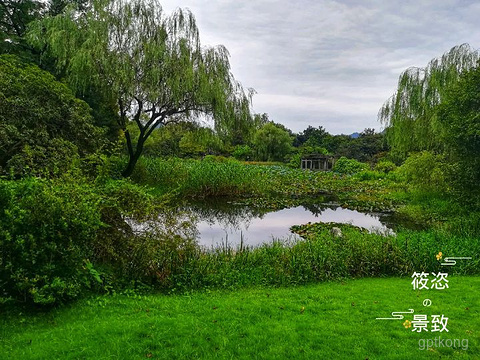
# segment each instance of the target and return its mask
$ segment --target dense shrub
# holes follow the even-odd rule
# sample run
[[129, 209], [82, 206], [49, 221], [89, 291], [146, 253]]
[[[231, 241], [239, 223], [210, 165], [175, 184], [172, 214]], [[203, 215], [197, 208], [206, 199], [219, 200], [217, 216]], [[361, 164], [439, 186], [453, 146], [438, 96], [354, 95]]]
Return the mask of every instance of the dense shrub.
[[208, 154], [218, 154], [222, 153], [224, 146], [223, 142], [219, 137], [212, 129], [208, 128], [198, 128], [197, 130], [191, 131], [186, 132], [182, 137], [178, 145], [181, 151], [182, 156], [196, 157]]
[[342, 157], [336, 161], [333, 170], [334, 171], [341, 174], [347, 174], [349, 175], [357, 173], [365, 170], [369, 170], [369, 166], [367, 164], [359, 162], [358, 161], [353, 159], [349, 159], [345, 157]]
[[449, 189], [448, 183], [449, 173], [454, 170], [453, 165], [448, 163], [443, 155], [437, 155], [427, 151], [421, 151], [423, 152], [410, 154], [405, 163], [396, 170], [400, 175], [403, 178], [412, 186], [420, 189], [432, 191], [448, 191]]
[[59, 185], [47, 180], [27, 179], [20, 181], [0, 181], [0, 246], [2, 250], [0, 260], [0, 278], [2, 293], [0, 297], [41, 304], [52, 304], [77, 297], [83, 288], [90, 286], [93, 279], [87, 265], [92, 257], [96, 232], [102, 227], [99, 209], [100, 198], [88, 187], [66, 182]]
[[[380, 234], [370, 233], [366, 230], [343, 224], [324, 224], [318, 223], [293, 227], [294, 231], [302, 235], [303, 240], [295, 242], [276, 241], [253, 248], [219, 248], [209, 252], [198, 251], [190, 255], [189, 259], [171, 273], [172, 283], [182, 289], [213, 287], [218, 288], [235, 288], [248, 285], [285, 286], [300, 285], [320, 281], [352, 277], [379, 276], [410, 276], [416, 271], [440, 271], [442, 267], [436, 257], [440, 251], [446, 254], [461, 254], [458, 256], [470, 256], [480, 251], [480, 244], [462, 236], [457, 236], [439, 231], [401, 231], [395, 236], [385, 236]], [[457, 274], [480, 274], [480, 262], [477, 258], [471, 261], [458, 264], [451, 272]], [[330, 231], [333, 226], [341, 228], [342, 237], [334, 237]]]
[[52, 175], [60, 174], [68, 170], [77, 157], [92, 153], [99, 149], [103, 141], [103, 131], [94, 125], [90, 107], [84, 102], [75, 98], [66, 85], [59, 82], [50, 74], [31, 64], [25, 63], [13, 56], [3, 55], [0, 58], [0, 167], [7, 172], [13, 172], [18, 175]]
[[366, 170], [362, 170], [364, 171], [359, 172], [354, 175], [354, 178], [360, 180], [360, 181], [377, 180], [382, 179], [386, 177], [386, 174], [382, 172], [376, 171]]
[[375, 167], [375, 171], [377, 171], [382, 172], [387, 174], [388, 173], [395, 170], [398, 167], [392, 161], [384, 160], [382, 160], [377, 163]]
[[236, 145], [232, 153], [232, 156], [239, 160], [251, 160], [253, 156], [253, 149], [249, 148], [251, 147], [247, 145]]
[[61, 175], [70, 172], [79, 174], [80, 157], [77, 146], [70, 142], [60, 138], [56, 138], [43, 146], [35, 145], [32, 147], [27, 145], [9, 160], [8, 165], [9, 172], [21, 176], [35, 175], [49, 178]]
[[[127, 181], [110, 181], [98, 187], [72, 180], [64, 177], [60, 180], [44, 180], [36, 178], [28, 178], [16, 181], [0, 180], [0, 286], [1, 290], [0, 297], [2, 301], [13, 300], [44, 305], [61, 303], [76, 298], [85, 290], [102, 282], [98, 269], [103, 268], [108, 269], [107, 277], [118, 278], [121, 273], [123, 282], [142, 277], [131, 269], [142, 267], [134, 260], [141, 243], [135, 242], [134, 234], [126, 219], [142, 220], [147, 218], [153, 211], [152, 198], [142, 188]], [[129, 264], [129, 271], [125, 271], [125, 263]]]

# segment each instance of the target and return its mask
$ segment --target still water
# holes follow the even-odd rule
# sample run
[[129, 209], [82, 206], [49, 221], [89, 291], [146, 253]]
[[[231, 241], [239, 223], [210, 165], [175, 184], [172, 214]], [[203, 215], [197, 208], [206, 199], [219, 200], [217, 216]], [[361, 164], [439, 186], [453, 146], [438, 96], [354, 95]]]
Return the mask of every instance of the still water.
[[310, 222], [332, 222], [350, 224], [364, 228], [370, 231], [385, 234], [393, 234], [392, 228], [384, 214], [366, 213], [345, 209], [333, 204], [320, 204], [313, 206], [300, 206], [269, 212], [251, 209], [247, 207], [224, 204], [203, 203], [189, 206], [189, 210], [196, 219], [196, 234], [199, 244], [208, 247], [224, 246], [226, 244], [233, 247], [239, 246], [242, 241], [243, 245], [254, 246], [277, 239], [294, 240], [300, 238], [289, 230], [291, 226], [303, 224]]

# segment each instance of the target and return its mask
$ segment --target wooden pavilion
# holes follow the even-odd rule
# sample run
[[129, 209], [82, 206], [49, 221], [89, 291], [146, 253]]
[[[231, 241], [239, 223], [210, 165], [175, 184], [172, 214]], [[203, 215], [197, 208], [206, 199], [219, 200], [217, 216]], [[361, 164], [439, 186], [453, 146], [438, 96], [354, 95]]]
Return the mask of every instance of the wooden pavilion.
[[301, 169], [306, 170], [327, 171], [332, 170], [336, 159], [332, 156], [320, 154], [310, 154], [302, 157], [301, 162]]

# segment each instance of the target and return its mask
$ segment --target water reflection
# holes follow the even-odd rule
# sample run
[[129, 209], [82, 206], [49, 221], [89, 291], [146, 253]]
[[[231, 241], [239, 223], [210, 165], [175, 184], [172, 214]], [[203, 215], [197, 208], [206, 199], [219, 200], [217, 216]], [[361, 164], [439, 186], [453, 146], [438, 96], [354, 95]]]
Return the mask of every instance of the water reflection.
[[330, 204], [313, 204], [289, 208], [271, 212], [246, 206], [242, 206], [229, 203], [216, 203], [204, 202], [190, 205], [188, 208], [196, 225], [199, 244], [208, 247], [221, 246], [227, 244], [234, 247], [238, 246], [242, 243], [249, 246], [254, 246], [280, 238], [293, 240], [298, 239], [297, 235], [291, 233], [289, 228], [294, 225], [304, 224], [310, 222], [328, 222], [347, 223], [376, 232], [386, 234], [393, 234], [392, 230], [381, 221], [380, 214], [368, 214], [346, 209]]

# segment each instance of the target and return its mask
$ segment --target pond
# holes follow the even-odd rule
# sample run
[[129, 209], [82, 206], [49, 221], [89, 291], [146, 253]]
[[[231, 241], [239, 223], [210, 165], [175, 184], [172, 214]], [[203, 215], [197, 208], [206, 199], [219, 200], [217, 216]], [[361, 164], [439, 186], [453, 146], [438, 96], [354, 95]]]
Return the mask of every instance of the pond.
[[199, 244], [206, 247], [229, 246], [236, 247], [241, 244], [251, 246], [255, 246], [278, 239], [288, 239], [292, 240], [299, 239], [298, 235], [291, 233], [289, 229], [294, 225], [305, 224], [309, 222], [327, 222], [346, 223], [361, 227], [373, 232], [385, 234], [393, 234], [394, 225], [387, 214], [373, 213], [364, 213], [343, 208], [334, 203], [322, 203], [299, 206], [274, 211], [262, 210], [243, 205], [239, 205], [231, 202], [230, 201], [205, 201], [191, 204], [182, 210], [190, 214], [192, 220], [196, 226], [196, 234]]

